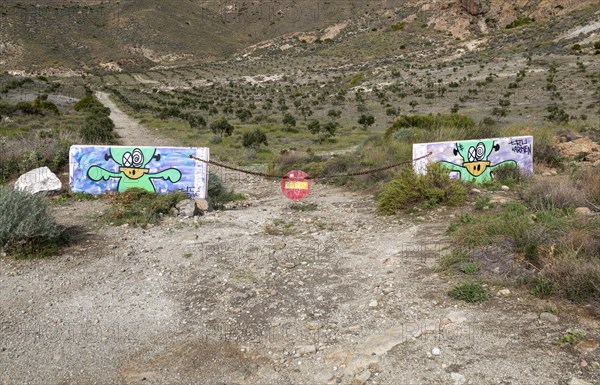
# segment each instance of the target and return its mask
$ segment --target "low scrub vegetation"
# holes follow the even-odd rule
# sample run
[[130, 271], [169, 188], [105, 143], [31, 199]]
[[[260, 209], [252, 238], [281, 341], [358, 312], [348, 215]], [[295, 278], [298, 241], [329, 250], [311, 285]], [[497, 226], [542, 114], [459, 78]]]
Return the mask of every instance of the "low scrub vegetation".
[[[386, 132], [385, 136], [388, 138], [392, 136], [395, 132], [410, 129], [420, 129], [428, 131], [433, 131], [446, 128], [453, 129], [471, 130], [474, 131], [475, 123], [472, 118], [464, 115], [456, 114], [452, 114], [450, 115], [405, 115], [398, 118], [390, 128]], [[455, 140], [460, 138], [454, 138]]]
[[223, 183], [221, 179], [217, 174], [211, 172], [209, 173], [208, 196], [209, 200], [215, 209], [222, 209], [226, 203], [237, 201], [241, 201], [245, 199], [244, 195], [239, 193], [235, 193], [232, 189], [227, 188]]
[[448, 292], [448, 295], [453, 298], [467, 302], [474, 303], [488, 301], [491, 297], [491, 295], [483, 285], [477, 282], [475, 283], [467, 283], [456, 286]]
[[477, 250], [500, 245], [514, 255], [513, 260], [529, 271], [531, 279], [527, 282], [533, 295], [544, 298], [554, 295], [561, 296], [574, 301], [586, 301], [597, 302], [600, 298], [600, 217], [593, 214], [587, 215], [584, 210], [576, 213], [575, 208], [586, 207], [596, 210], [599, 197], [598, 176], [593, 170], [577, 171], [572, 177], [558, 177], [531, 182], [523, 191], [523, 202], [513, 202], [494, 209], [482, 211], [477, 215], [465, 215], [456, 219], [449, 229], [456, 243], [457, 249], [469, 249], [470, 253], [460, 254], [460, 258], [447, 258], [440, 266], [446, 270], [454, 266], [463, 266], [472, 261], [477, 261]]
[[30, 257], [43, 257], [56, 253], [59, 247], [67, 241], [66, 230], [56, 224], [44, 199], [40, 197], [27, 193], [0, 187], [0, 248], [17, 258]]
[[108, 222], [114, 225], [121, 225], [126, 223], [131, 225], [144, 227], [148, 225], [157, 223], [162, 216], [169, 213], [172, 208], [181, 201], [188, 198], [187, 194], [181, 191], [165, 194], [158, 194], [149, 192], [145, 190], [135, 188], [130, 189], [123, 193], [108, 194], [111, 205], [104, 214], [104, 219]]
[[444, 205], [455, 206], [464, 203], [467, 193], [467, 188], [461, 181], [450, 178], [446, 170], [438, 164], [432, 164], [425, 175], [419, 175], [410, 167], [403, 168], [396, 178], [390, 182], [382, 193], [378, 196], [378, 209], [381, 214], [388, 215], [395, 214], [400, 210], [412, 208], [419, 205], [429, 206]]
[[85, 111], [86, 115], [84, 124], [80, 131], [80, 135], [86, 144], [111, 144], [115, 142], [116, 134], [114, 131], [114, 124], [110, 117], [110, 110], [102, 105], [100, 102], [91, 95], [87, 95], [78, 102], [74, 107], [76, 111]]

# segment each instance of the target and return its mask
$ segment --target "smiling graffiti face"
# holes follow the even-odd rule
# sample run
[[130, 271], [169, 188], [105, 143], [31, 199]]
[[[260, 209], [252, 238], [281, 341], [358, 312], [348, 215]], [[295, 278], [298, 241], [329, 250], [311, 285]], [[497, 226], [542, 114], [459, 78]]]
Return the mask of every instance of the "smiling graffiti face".
[[463, 165], [470, 174], [476, 177], [482, 175], [490, 165], [488, 158], [491, 152], [499, 149], [498, 145], [494, 145], [493, 141], [481, 141], [479, 142], [464, 142], [458, 143], [456, 148], [454, 150], [454, 155], [460, 155], [463, 159]]
[[472, 146], [468, 148], [468, 162], [464, 162], [463, 165], [467, 168], [468, 172], [475, 176], [481, 175], [490, 164], [490, 161], [485, 161], [482, 159], [487, 158], [486, 153], [486, 147], [484, 143], [480, 142], [476, 146]]
[[145, 166], [154, 159], [160, 160], [160, 155], [155, 155], [155, 149], [151, 148], [131, 148], [113, 147], [110, 152], [110, 156], [116, 163], [120, 165], [119, 171], [125, 175], [128, 179], [136, 180], [149, 173], [150, 169]]

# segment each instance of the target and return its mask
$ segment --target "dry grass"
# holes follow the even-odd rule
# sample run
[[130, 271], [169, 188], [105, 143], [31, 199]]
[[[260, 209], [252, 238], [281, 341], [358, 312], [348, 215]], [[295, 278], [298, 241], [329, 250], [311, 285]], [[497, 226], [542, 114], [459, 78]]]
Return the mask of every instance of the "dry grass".
[[529, 207], [535, 210], [549, 210], [556, 209], [575, 208], [584, 206], [588, 206], [589, 199], [586, 190], [579, 189], [569, 177], [558, 177], [541, 179], [529, 186], [524, 193], [524, 197]]
[[588, 206], [593, 206], [596, 210], [600, 210], [600, 171], [590, 168], [586, 168], [576, 173], [574, 177], [575, 183], [576, 188], [582, 191], [586, 198]]
[[576, 301], [586, 300], [591, 298], [600, 299], [600, 261], [596, 260], [586, 260], [569, 258], [565, 258], [556, 261], [544, 267], [541, 272], [549, 281], [553, 283], [553, 289], [554, 293]]

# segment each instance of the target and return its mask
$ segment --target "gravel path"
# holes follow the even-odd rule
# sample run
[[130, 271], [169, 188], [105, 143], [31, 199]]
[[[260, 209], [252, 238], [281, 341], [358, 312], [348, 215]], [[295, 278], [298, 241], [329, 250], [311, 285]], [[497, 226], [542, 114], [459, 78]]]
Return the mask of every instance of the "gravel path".
[[[73, 245], [53, 259], [18, 261], [0, 257], [0, 384], [452, 384], [572, 384], [573, 377], [595, 384], [600, 382], [600, 349], [592, 349], [600, 334], [600, 324], [584, 307], [538, 300], [524, 290], [510, 287], [507, 294], [495, 294], [505, 286], [489, 284], [494, 297], [484, 304], [472, 305], [450, 299], [446, 292], [465, 277], [449, 277], [435, 273], [436, 260], [449, 244], [445, 232], [449, 219], [459, 213], [444, 209], [409, 216], [381, 217], [375, 214], [373, 198], [317, 184], [307, 202], [317, 205], [314, 211], [298, 211], [280, 193], [278, 183], [231, 174], [222, 176], [226, 183], [249, 197], [239, 207], [207, 214], [199, 218], [165, 218], [160, 225], [147, 228], [113, 227], [95, 219], [106, 208], [104, 201], [76, 202], [54, 208], [59, 221], [82, 229]], [[162, 144], [121, 113], [103, 94], [98, 97], [110, 107], [126, 144]], [[588, 346], [564, 347], [553, 343], [571, 327], [587, 332]], [[548, 305], [558, 308], [558, 317], [539, 315]]]
[[121, 145], [129, 146], [133, 145], [144, 146], [169, 146], [174, 144], [172, 140], [160, 137], [143, 126], [137, 121], [122, 111], [110, 98], [108, 93], [99, 91], [94, 94], [98, 100], [111, 110], [110, 118], [114, 122], [116, 131], [120, 138]]

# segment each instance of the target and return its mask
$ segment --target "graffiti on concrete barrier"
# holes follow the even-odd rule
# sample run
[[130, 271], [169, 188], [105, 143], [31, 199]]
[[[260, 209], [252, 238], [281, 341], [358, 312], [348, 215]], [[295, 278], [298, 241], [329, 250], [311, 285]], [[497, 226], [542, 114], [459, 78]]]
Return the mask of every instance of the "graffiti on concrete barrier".
[[422, 174], [426, 172], [428, 163], [438, 162], [450, 172], [451, 177], [467, 181], [479, 183], [487, 182], [493, 179], [494, 171], [501, 167], [515, 167], [523, 174], [533, 174], [533, 160], [532, 156], [533, 144], [533, 137], [529, 136], [517, 137], [473, 140], [450, 142], [429, 143], [413, 144], [413, 159], [417, 159], [431, 152], [431, 156], [414, 162], [415, 171]]
[[209, 148], [142, 147], [110, 146], [72, 146], [70, 150], [70, 185], [72, 191], [99, 194], [109, 191], [116, 191], [123, 192], [132, 188], [139, 188], [150, 192], [165, 193], [180, 190], [195, 198], [206, 198], [208, 182], [208, 171], [206, 163], [193, 161], [189, 156], [193, 155], [201, 159], [209, 160]]

